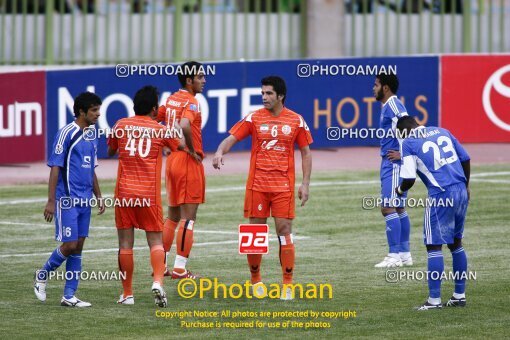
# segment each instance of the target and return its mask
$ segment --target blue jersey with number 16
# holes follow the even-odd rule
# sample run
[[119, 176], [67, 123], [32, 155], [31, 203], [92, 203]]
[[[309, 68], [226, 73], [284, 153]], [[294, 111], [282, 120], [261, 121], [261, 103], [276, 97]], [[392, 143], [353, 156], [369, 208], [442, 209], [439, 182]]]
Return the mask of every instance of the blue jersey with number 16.
[[437, 127], [428, 127], [420, 126], [414, 130], [412, 134], [402, 142], [401, 149], [402, 164], [401, 169], [400, 176], [405, 179], [415, 179], [417, 173], [426, 186], [428, 190], [429, 195], [434, 195], [444, 191], [448, 186], [460, 183], [466, 183], [466, 179], [464, 173], [461, 163], [470, 160], [470, 157], [454, 136], [448, 130]]

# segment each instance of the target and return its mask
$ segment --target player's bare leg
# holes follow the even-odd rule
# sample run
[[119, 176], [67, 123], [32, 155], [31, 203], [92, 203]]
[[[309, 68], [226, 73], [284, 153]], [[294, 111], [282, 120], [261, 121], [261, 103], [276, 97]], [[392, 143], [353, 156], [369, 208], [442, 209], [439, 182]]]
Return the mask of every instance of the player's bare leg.
[[403, 266], [412, 266], [413, 262], [410, 250], [410, 246], [409, 242], [410, 236], [410, 220], [406, 211], [405, 208], [395, 208], [396, 211], [399, 217], [401, 228], [400, 244], [399, 255], [401, 259]]
[[119, 249], [118, 257], [119, 269], [120, 272], [124, 273], [124, 277], [122, 280], [123, 292], [117, 302], [120, 304], [132, 305], [134, 302], [132, 284], [134, 268], [134, 256], [133, 252], [134, 240], [134, 228], [127, 229], [118, 229]]
[[381, 210], [382, 215], [385, 217], [386, 223], [386, 233], [389, 246], [389, 252], [387, 256], [379, 263], [374, 266], [377, 268], [402, 267], [402, 261], [399, 254], [400, 240], [400, 220], [397, 212], [395, 208], [391, 207], [382, 207]]
[[185, 203], [180, 206], [180, 220], [177, 227], [177, 237], [176, 244], [177, 248], [176, 251], [177, 253], [172, 274], [172, 279], [192, 278], [196, 278], [197, 276], [193, 274], [188, 270], [186, 268], [187, 261], [189, 257], [193, 243], [193, 230], [199, 204], [189, 203]]
[[61, 246], [60, 247], [61, 254], [67, 257], [72, 254], [78, 254], [82, 252], [85, 240], [85, 237], [80, 237], [77, 241], [63, 242]]
[[285, 287], [286, 284], [293, 284], [293, 273], [295, 261], [295, 250], [292, 233], [292, 221], [291, 219], [275, 217], [275, 224], [280, 246], [280, 261], [282, 269], [283, 282], [283, 287], [281, 299], [285, 300], [289, 300], [293, 299], [291, 287]]
[[[168, 205], [168, 216], [164, 223], [163, 236], [163, 244], [165, 252], [165, 266], [166, 266], [168, 255], [174, 240], [175, 236], [175, 231], [178, 224], [181, 218], [180, 211], [180, 206], [173, 207]], [[170, 276], [171, 274], [167, 267], [165, 270], [165, 276]]]
[[[262, 254], [248, 254], [247, 257], [249, 267], [251, 275], [251, 282], [253, 286], [253, 294], [259, 297], [263, 297], [267, 291], [264, 287], [261, 276], [261, 270]], [[267, 224], [267, 218], [257, 218], [253, 217], [249, 219], [249, 224]]]

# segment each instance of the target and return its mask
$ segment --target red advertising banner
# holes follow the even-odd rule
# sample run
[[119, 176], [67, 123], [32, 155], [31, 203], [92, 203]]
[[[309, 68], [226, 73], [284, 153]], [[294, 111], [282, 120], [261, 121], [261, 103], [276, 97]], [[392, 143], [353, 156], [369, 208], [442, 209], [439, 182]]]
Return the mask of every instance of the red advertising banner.
[[0, 154], [0, 164], [41, 161], [45, 159], [46, 110], [45, 99], [45, 72], [26, 72], [6, 74], [0, 74]]
[[471, 55], [463, 56], [458, 55], [454, 56], [441, 56], [441, 84], [440, 125], [449, 130], [462, 142], [510, 142], [510, 55], [479, 56]]

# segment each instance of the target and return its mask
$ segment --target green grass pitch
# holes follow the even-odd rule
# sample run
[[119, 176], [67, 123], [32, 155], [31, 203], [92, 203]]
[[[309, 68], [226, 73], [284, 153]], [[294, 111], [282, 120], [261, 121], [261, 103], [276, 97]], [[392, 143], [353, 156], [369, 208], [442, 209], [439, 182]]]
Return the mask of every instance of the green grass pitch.
[[[313, 336], [323, 338], [357, 337], [422, 338], [433, 336], [464, 338], [504, 338], [508, 332], [510, 283], [510, 268], [508, 264], [510, 211], [509, 204], [510, 165], [474, 167], [464, 244], [469, 260], [469, 270], [476, 272], [476, 279], [467, 282], [467, 308], [417, 312], [412, 309], [427, 298], [427, 281], [385, 282], [385, 271], [372, 268], [386, 253], [384, 221], [378, 209], [362, 210], [362, 196], [379, 196], [378, 176], [377, 172], [330, 172], [313, 174], [310, 200], [304, 208], [297, 207], [293, 233], [301, 238], [296, 241], [295, 283], [330, 283], [333, 288], [333, 298], [286, 301], [267, 299], [214, 299], [210, 293], [204, 298], [183, 299], [178, 295], [176, 282], [166, 279], [165, 286], [169, 299], [168, 311], [250, 311], [259, 312], [294, 311], [356, 311], [356, 317], [331, 319], [319, 318], [315, 320], [329, 323], [331, 328], [259, 328], [217, 329], [183, 328], [178, 318], [158, 319], [150, 288], [151, 284], [149, 254], [143, 231], [136, 232], [135, 252], [135, 306], [120, 306], [115, 303], [121, 291], [121, 283], [117, 281], [81, 281], [77, 296], [94, 304], [90, 309], [70, 309], [59, 306], [63, 285], [63, 281], [49, 281], [47, 302], [43, 304], [37, 301], [32, 290], [34, 270], [40, 267], [57, 244], [53, 239], [54, 226], [43, 221], [43, 212], [47, 190], [46, 185], [19, 185], [0, 188], [0, 324], [2, 338], [139, 338], [143, 337], [160, 338], [261, 338]], [[217, 176], [208, 178], [207, 203], [200, 207], [195, 229], [195, 243], [189, 264], [192, 270], [226, 284], [243, 283], [250, 277], [245, 257], [237, 254], [237, 225], [245, 221], [242, 216], [244, 176]], [[105, 249], [83, 254], [83, 271], [117, 271], [117, 243], [113, 209], [109, 209], [102, 217], [93, 212], [90, 234], [84, 250]], [[422, 240], [423, 207], [408, 209], [412, 224], [411, 245], [415, 265], [405, 271], [426, 270], [426, 253]], [[281, 279], [277, 241], [271, 240], [269, 254], [263, 257], [262, 274], [265, 284], [279, 283]], [[311, 318], [243, 318], [239, 319], [190, 317], [185, 321], [248, 321], [283, 322], [293, 320], [306, 323]], [[419, 181], [412, 190], [411, 197], [426, 197], [424, 186]], [[445, 281], [442, 287], [443, 299], [447, 299], [453, 291], [453, 281]], [[113, 193], [113, 181], [101, 182], [104, 194]], [[445, 269], [451, 268], [451, 257], [445, 247]], [[271, 233], [274, 238], [274, 223], [270, 221]], [[4, 204], [9, 201], [19, 201], [14, 204]], [[174, 247], [169, 261], [173, 261]]]

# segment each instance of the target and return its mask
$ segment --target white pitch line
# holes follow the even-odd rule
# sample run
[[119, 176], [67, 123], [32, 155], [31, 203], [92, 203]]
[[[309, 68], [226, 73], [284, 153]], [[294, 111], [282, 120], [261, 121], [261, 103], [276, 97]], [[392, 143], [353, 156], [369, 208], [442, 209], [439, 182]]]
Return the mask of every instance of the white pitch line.
[[510, 184], [510, 180], [503, 180], [489, 179], [485, 179], [479, 178], [481, 179], [476, 178], [472, 180], [469, 181], [472, 182], [478, 182], [487, 183], [504, 184]]
[[510, 175], [510, 172], [506, 171], [502, 171], [498, 172], [494, 172], [476, 173], [471, 175], [470, 177], [475, 177], [473, 178], [482, 177], [499, 176]]
[[[357, 185], [379, 184], [380, 180], [359, 180], [357, 181], [324, 181], [312, 182], [309, 186], [318, 187], [324, 186]], [[501, 176], [510, 175], [510, 172], [506, 171], [499, 172], [490, 172], [471, 174], [472, 182], [479, 182], [500, 183], [505, 184], [509, 183], [509, 180], [495, 180], [477, 179], [480, 177]], [[11, 205], [33, 203], [39, 203], [48, 201], [46, 197], [37, 197], [39, 198], [23, 199], [20, 198], [11, 200], [4, 200], [0, 201], [0, 206], [5, 205]], [[206, 193], [215, 193], [224, 192], [241, 191], [245, 190], [245, 186], [229, 186], [231, 187], [210, 188], [206, 189]], [[114, 197], [110, 194], [103, 196], [106, 198]], [[167, 194], [163, 190], [162, 195]]]
[[[35, 256], [49, 256], [52, 252], [45, 252], [43, 253], [35, 253], [13, 254], [1, 254], [0, 258], [18, 257]], [[237, 244], [239, 240], [229, 240], [225, 241], [210, 242], [194, 243], [193, 245], [194, 247], [199, 246], [197, 247], [203, 246], [218, 245], [233, 244]], [[102, 249], [95, 249], [83, 250], [82, 253], [99, 253], [114, 252], [118, 252], [118, 248], [106, 248]], [[305, 236], [295, 236], [294, 239], [299, 240], [307, 239], [311, 237]], [[144, 250], [148, 249], [147, 245], [142, 247], [134, 247], [133, 250]], [[269, 238], [270, 241], [275, 242], [277, 241], [277, 238]]]

